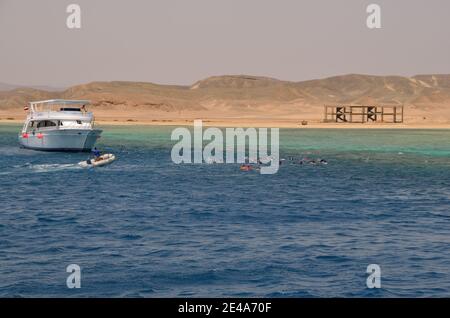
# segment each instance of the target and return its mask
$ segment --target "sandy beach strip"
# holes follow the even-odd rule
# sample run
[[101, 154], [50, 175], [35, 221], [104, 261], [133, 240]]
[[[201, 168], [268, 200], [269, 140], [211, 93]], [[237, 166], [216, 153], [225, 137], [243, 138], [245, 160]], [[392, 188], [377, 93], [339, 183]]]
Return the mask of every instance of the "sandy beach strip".
[[[204, 127], [248, 127], [261, 128], [265, 127], [270, 128], [288, 128], [311, 129], [450, 129], [450, 123], [403, 123], [399, 124], [385, 123], [367, 123], [363, 124], [357, 123], [332, 123], [308, 122], [305, 126], [298, 120], [274, 119], [270, 120], [266, 119], [251, 119], [247, 118], [243, 119], [235, 118], [231, 119], [205, 118], [196, 118], [202, 121]], [[192, 126], [195, 118], [189, 119], [166, 119], [142, 120], [121, 118], [115, 119], [105, 119], [99, 118], [95, 121], [97, 126], [108, 126], [112, 125], [125, 126]], [[12, 117], [8, 119], [4, 118], [0, 118], [0, 124], [13, 124], [20, 125], [24, 123], [25, 118], [14, 118]]]

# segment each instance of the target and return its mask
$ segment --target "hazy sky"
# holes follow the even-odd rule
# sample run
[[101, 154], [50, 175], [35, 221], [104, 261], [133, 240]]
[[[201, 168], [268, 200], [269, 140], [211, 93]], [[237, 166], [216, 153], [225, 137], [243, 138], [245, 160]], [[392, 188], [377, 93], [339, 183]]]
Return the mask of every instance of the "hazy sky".
[[[0, 82], [31, 85], [49, 85], [58, 87], [98, 80], [119, 80], [142, 81], [171, 84], [188, 84], [212, 75], [235, 74], [261, 75], [296, 81], [350, 73], [389, 75], [411, 75], [425, 73], [450, 73], [450, 0], [208, 0], [27, 0], [0, 0]], [[366, 6], [371, 3], [378, 3], [382, 9], [382, 30], [371, 30], [366, 27]], [[82, 27], [79, 31], [66, 28], [66, 7], [72, 3], [80, 4], [82, 11]]]

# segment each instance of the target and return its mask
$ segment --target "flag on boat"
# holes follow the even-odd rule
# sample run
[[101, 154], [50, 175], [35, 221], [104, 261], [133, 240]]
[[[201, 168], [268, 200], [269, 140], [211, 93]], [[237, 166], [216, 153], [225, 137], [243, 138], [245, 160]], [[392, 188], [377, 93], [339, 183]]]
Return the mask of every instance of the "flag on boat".
[[24, 107], [24, 111], [28, 111], [29, 109], [28, 105], [25, 105]]

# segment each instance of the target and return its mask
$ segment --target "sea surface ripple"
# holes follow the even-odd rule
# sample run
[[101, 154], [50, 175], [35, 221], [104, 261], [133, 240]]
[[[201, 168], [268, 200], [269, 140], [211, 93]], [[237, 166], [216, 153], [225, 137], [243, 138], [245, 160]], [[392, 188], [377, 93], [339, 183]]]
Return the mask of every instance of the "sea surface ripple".
[[[99, 146], [102, 150], [116, 154], [118, 160], [110, 166], [96, 169], [81, 169], [76, 163], [87, 158], [87, 154], [35, 152], [19, 148], [17, 142], [18, 125], [1, 125], [0, 130], [0, 297], [229, 297], [450, 297], [450, 130], [281, 130], [281, 156], [327, 158], [327, 166], [301, 166], [285, 161], [276, 175], [261, 175], [257, 172], [241, 172], [236, 164], [175, 165], [171, 160], [170, 127], [106, 127]], [[369, 264], [380, 264], [382, 271], [382, 289], [368, 289], [366, 268]], [[82, 269], [81, 289], [67, 289], [66, 266], [77, 263]]]

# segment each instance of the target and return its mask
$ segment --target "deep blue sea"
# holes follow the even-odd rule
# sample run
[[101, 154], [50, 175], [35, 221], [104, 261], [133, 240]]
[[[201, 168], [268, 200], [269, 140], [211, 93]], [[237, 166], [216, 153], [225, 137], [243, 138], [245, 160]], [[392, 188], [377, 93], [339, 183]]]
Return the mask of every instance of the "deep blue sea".
[[[99, 146], [102, 150], [116, 154], [118, 160], [105, 168], [81, 169], [76, 163], [87, 158], [88, 154], [36, 152], [19, 148], [17, 142], [19, 126], [2, 124], [0, 128], [0, 297], [213, 297], [260, 297], [450, 297], [450, 130], [337, 130], [291, 129], [281, 130], [281, 156], [326, 158], [330, 164], [323, 166], [283, 164], [276, 175], [262, 175], [255, 171], [243, 173], [236, 164], [175, 165], [170, 159], [172, 127], [106, 127]], [[77, 263], [81, 268], [81, 289], [69, 289], [66, 285], [66, 266]], [[368, 289], [366, 285], [368, 264], [378, 264], [381, 268], [381, 289]]]

